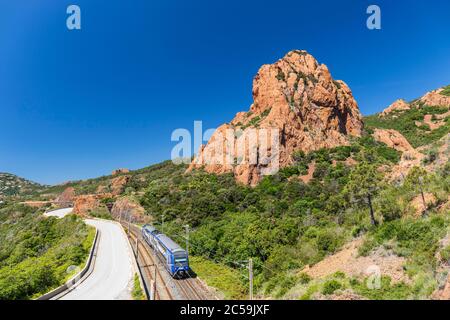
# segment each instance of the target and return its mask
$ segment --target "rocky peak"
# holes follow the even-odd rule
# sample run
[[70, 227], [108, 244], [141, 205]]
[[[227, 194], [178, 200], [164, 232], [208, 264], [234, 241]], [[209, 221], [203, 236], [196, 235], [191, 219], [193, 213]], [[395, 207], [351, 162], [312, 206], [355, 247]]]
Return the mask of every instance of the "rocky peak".
[[[250, 150], [259, 150], [264, 142], [259, 138], [249, 138], [249, 130], [254, 129], [273, 129], [278, 130], [279, 149], [267, 152], [273, 156], [274, 151], [278, 153], [279, 166], [283, 167], [292, 163], [292, 155], [295, 151], [302, 150], [307, 152], [325, 147], [332, 147], [348, 144], [348, 136], [360, 136], [363, 128], [362, 118], [355, 100], [349, 87], [342, 81], [334, 81], [325, 64], [319, 64], [315, 58], [305, 51], [295, 50], [273, 64], [262, 66], [254, 78], [253, 83], [253, 102], [249, 112], [239, 112], [231, 122], [223, 125], [217, 129], [206, 146], [202, 147], [197, 158], [192, 163], [188, 170], [198, 167], [203, 167], [206, 171], [216, 173], [233, 172], [238, 180], [245, 184], [255, 185], [264, 173], [264, 162], [258, 157], [257, 164], [246, 162]], [[235, 160], [232, 164], [223, 162], [223, 154], [215, 152], [221, 147], [225, 148], [224, 153], [232, 152]], [[243, 156], [236, 156], [236, 149], [246, 141], [251, 145], [246, 145]], [[230, 129], [239, 132], [231, 136], [226, 134]], [[239, 158], [245, 159], [240, 162]]]
[[75, 190], [73, 187], [69, 187], [65, 189], [55, 200], [56, 203], [64, 205], [70, 203], [72, 203], [76, 195]]
[[402, 99], [398, 99], [388, 107], [381, 112], [380, 116], [383, 117], [395, 111], [401, 111], [408, 110], [411, 108], [409, 104], [404, 100]]
[[125, 168], [120, 168], [112, 171], [112, 175], [116, 175], [125, 173], [129, 173], [129, 169]]
[[450, 107], [450, 86], [446, 86], [448, 87], [441, 88], [431, 91], [427, 93], [422, 97], [418, 100], [422, 102], [426, 105], [433, 106], [443, 106]]

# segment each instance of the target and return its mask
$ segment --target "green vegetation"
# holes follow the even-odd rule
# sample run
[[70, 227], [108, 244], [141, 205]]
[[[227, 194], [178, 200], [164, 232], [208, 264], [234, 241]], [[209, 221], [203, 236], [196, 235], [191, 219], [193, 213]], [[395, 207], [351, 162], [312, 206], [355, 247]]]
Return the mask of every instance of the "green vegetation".
[[350, 174], [348, 183], [344, 189], [344, 193], [347, 193], [354, 202], [361, 203], [366, 201], [369, 208], [371, 225], [376, 225], [376, 222], [374, 212], [374, 208], [372, 200], [379, 190], [382, 179], [381, 174], [377, 170], [377, 166], [367, 161], [362, 161], [357, 164]]
[[26, 193], [29, 194], [31, 193], [34, 194], [45, 189], [46, 187], [28, 180], [19, 177], [12, 174], [4, 173], [0, 173], [0, 198], [5, 197], [18, 196]]
[[350, 286], [354, 292], [365, 298], [372, 300], [402, 300], [414, 298], [414, 292], [413, 288], [402, 282], [396, 283], [392, 283], [391, 277], [385, 276], [381, 276], [380, 283], [379, 287], [374, 285], [371, 287], [367, 285], [369, 279], [364, 279], [361, 281], [357, 279], [350, 279]]
[[441, 90], [441, 94], [446, 96], [450, 96], [450, 85], [449, 85], [445, 87], [444, 87], [442, 92]]
[[[382, 289], [379, 293], [369, 290], [365, 290], [363, 286], [358, 287], [360, 292], [365, 296], [372, 299], [402, 299], [406, 298], [423, 299], [429, 297], [433, 291], [437, 288], [439, 276], [437, 269], [439, 262], [436, 258], [436, 254], [440, 249], [439, 241], [448, 234], [450, 223], [450, 217], [447, 215], [433, 215], [429, 217], [421, 219], [415, 219], [409, 218], [387, 222], [377, 228], [370, 231], [363, 246], [360, 249], [361, 254], [365, 255], [377, 247], [382, 246], [387, 250], [391, 251], [397, 255], [406, 259], [406, 263], [404, 267], [406, 273], [413, 282], [411, 285], [397, 284], [392, 288], [388, 289]], [[446, 260], [448, 249], [445, 248], [440, 251], [442, 259]], [[388, 287], [388, 283], [383, 282], [383, 288]]]
[[271, 109], [272, 108], [267, 108], [269, 109], [264, 110], [261, 114], [254, 117], [250, 120], [247, 124], [243, 125], [240, 123], [237, 125], [240, 126], [242, 130], [244, 130], [249, 127], [258, 127], [260, 122], [270, 113]]
[[284, 73], [279, 67], [278, 69], [278, 73], [276, 77], [278, 81], [285, 81], [285, 77], [286, 78]]
[[342, 284], [337, 280], [333, 279], [325, 282], [322, 289], [322, 293], [327, 295], [332, 294], [337, 290], [341, 289], [342, 288]]
[[375, 141], [371, 135], [365, 135], [362, 137], [354, 140], [350, 146], [341, 146], [329, 149], [321, 149], [317, 151], [306, 154], [302, 151], [296, 152], [293, 156], [295, 163], [291, 166], [280, 169], [280, 175], [285, 178], [288, 178], [295, 175], [305, 175], [308, 170], [308, 166], [314, 161], [317, 166], [315, 173], [316, 177], [323, 174], [334, 162], [336, 167], [340, 170], [346, 170], [343, 162], [347, 159], [351, 158], [359, 162], [364, 157], [368, 157], [368, 161], [373, 165], [390, 164], [394, 164], [398, 162], [400, 158], [400, 153], [394, 149], [387, 147], [385, 144]]
[[142, 290], [138, 274], [136, 273], [134, 274], [133, 285], [132, 296], [134, 300], [145, 300], [145, 296], [143, 290]]
[[301, 284], [292, 290], [299, 293], [299, 300], [309, 300], [320, 294], [325, 296], [334, 295], [340, 295], [345, 292], [348, 292], [365, 299], [378, 300], [397, 300], [418, 298], [414, 293], [414, 288], [402, 282], [392, 283], [391, 277], [385, 276], [381, 276], [379, 279], [375, 278], [364, 278], [360, 279], [347, 277], [345, 274], [338, 272], [333, 275], [327, 277], [323, 279], [317, 279], [312, 281], [305, 285]]
[[98, 218], [108, 220], [113, 220], [113, 218], [111, 214], [106, 207], [102, 206], [98, 208], [94, 209], [96, 210], [92, 210], [89, 212], [89, 216], [96, 218]]
[[450, 245], [447, 246], [440, 251], [440, 253], [441, 259], [447, 263], [450, 263]]
[[[177, 174], [182, 175], [186, 169], [187, 165], [173, 165], [171, 160], [160, 163], [127, 173], [123, 173], [112, 176], [113, 175], [104, 176], [96, 178], [78, 181], [73, 181], [63, 184], [43, 187], [37, 191], [35, 191], [21, 195], [20, 200], [32, 199], [35, 200], [48, 200], [53, 199], [58, 195], [62, 193], [66, 188], [71, 187], [75, 189], [77, 195], [96, 193], [97, 189], [101, 186], [105, 187], [105, 193], [110, 191], [109, 187], [111, 179], [124, 175], [130, 176], [130, 180], [126, 186], [126, 191], [130, 193], [141, 190], [148, 186], [148, 182], [158, 178], [163, 174]], [[112, 199], [105, 199], [101, 202], [105, 204]]]
[[[152, 222], [180, 244], [184, 244], [184, 225], [189, 224], [191, 228], [190, 240], [191, 268], [209, 285], [218, 289], [227, 299], [239, 299], [247, 296], [248, 281], [246, 263], [250, 257], [254, 260], [255, 292], [269, 297], [311, 299], [318, 295], [338, 295], [346, 291], [371, 299], [394, 299], [427, 298], [438, 285], [439, 269], [438, 252], [442, 260], [449, 260], [450, 248], [440, 248], [440, 241], [449, 231], [449, 216], [436, 213], [448, 199], [450, 191], [450, 164], [432, 174], [416, 168], [409, 173], [401, 184], [391, 184], [384, 179], [379, 169], [389, 167], [399, 162], [400, 153], [375, 140], [370, 134], [376, 127], [397, 129], [415, 146], [429, 145], [423, 163], [436, 163], [439, 146], [435, 142], [449, 132], [449, 119], [441, 128], [431, 131], [426, 125], [416, 126], [415, 121], [423, 121], [424, 114], [442, 114], [446, 108], [421, 106], [405, 112], [397, 112], [382, 118], [371, 116], [366, 118], [367, 133], [359, 138], [354, 138], [349, 145], [307, 153], [297, 152], [293, 155], [294, 163], [275, 175], [266, 177], [254, 188], [237, 184], [232, 174], [216, 175], [197, 170], [185, 175], [186, 165], [176, 165], [169, 161], [129, 173], [130, 179], [126, 186], [126, 194], [131, 195], [144, 207]], [[314, 279], [298, 271], [308, 265], [312, 265], [337, 251], [351, 239], [362, 235], [366, 238], [360, 250], [360, 255], [368, 255], [381, 248], [406, 259], [405, 271], [411, 281], [396, 283], [384, 275], [378, 288], [367, 289], [367, 279], [349, 277], [338, 273], [324, 279]], [[108, 187], [112, 176], [107, 176], [48, 188], [39, 194], [41, 199], [60, 192], [68, 186], [73, 186], [78, 194], [95, 192], [99, 186]], [[422, 195], [419, 186], [437, 200], [427, 207], [423, 217], [417, 217], [411, 203]], [[51, 283], [44, 279], [35, 292], [47, 291], [40, 288], [58, 282], [60, 273], [56, 271], [51, 273]], [[261, 114], [252, 118], [246, 126], [256, 126], [271, 110], [267, 110]], [[312, 179], [306, 184], [298, 177], [306, 174], [313, 164], [315, 169]], [[43, 249], [42, 259], [48, 263], [46, 256], [60, 242], [56, 241]], [[110, 218], [105, 207], [91, 212], [92, 216]], [[35, 293], [0, 293], [5, 295], [28, 298]], [[26, 266], [12, 264], [15, 270], [28, 270]], [[6, 275], [0, 262], [0, 283]], [[0, 252], [0, 261], [4, 255], [3, 248]], [[39, 268], [39, 264], [33, 261], [33, 267]], [[105, 199], [103, 205], [113, 200]]]
[[426, 272], [428, 270], [433, 270], [437, 263], [435, 255], [439, 247], [439, 242], [447, 233], [447, 228], [450, 224], [450, 217], [444, 216], [434, 216], [420, 220], [410, 218], [392, 221], [385, 223], [378, 228], [371, 231], [368, 236], [364, 244], [360, 249], [361, 254], [365, 255], [373, 249], [379, 246], [383, 245], [398, 255], [408, 259], [408, 263], [406, 269], [410, 276], [414, 276], [420, 271]]
[[[379, 165], [396, 163], [399, 157], [398, 153], [375, 141], [369, 135], [356, 140], [349, 146], [320, 150], [307, 154], [300, 152], [294, 155], [296, 162], [292, 167], [280, 171], [277, 175], [265, 177], [258, 186], [251, 188], [237, 184], [231, 174], [216, 175], [198, 171], [185, 175], [179, 175], [173, 164], [167, 164], [166, 169], [159, 172], [160, 176], [151, 181], [140, 200], [157, 225], [164, 219], [164, 232], [180, 243], [184, 243], [184, 223], [191, 226], [191, 252], [199, 259], [230, 268], [241, 274], [246, 274], [245, 263], [251, 256], [254, 261], [256, 290], [264, 294], [276, 297], [282, 297], [298, 284], [308, 282], [305, 275], [297, 276], [293, 272], [309, 264], [314, 264], [338, 250], [353, 237], [380, 230], [390, 223], [404, 224], [402, 217], [411, 214], [410, 201], [419, 195], [418, 176], [424, 178], [426, 192], [432, 192], [438, 199], [437, 207], [449, 192], [448, 180], [443, 179], [443, 175], [428, 175], [422, 172], [413, 171], [403, 185], [393, 185], [383, 182], [376, 169]], [[295, 177], [303, 172], [313, 160], [316, 168], [313, 178], [307, 185]], [[212, 286], [231, 283], [214, 273], [205, 280]], [[206, 268], [198, 264], [192, 267], [203, 279]], [[356, 165], [348, 166], [343, 163], [348, 158], [355, 159]], [[240, 284], [246, 289], [248, 279], [242, 278]], [[433, 230], [436, 238], [443, 233]], [[432, 281], [428, 281], [422, 288], [428, 288]], [[433, 207], [428, 210], [432, 217]], [[371, 198], [369, 205], [368, 192]]]
[[[337, 280], [343, 286], [338, 290], [335, 282], [326, 285], [317, 283], [304, 274], [296, 275], [295, 271], [306, 265], [315, 263], [340, 249], [342, 245], [355, 236], [368, 233], [368, 239], [361, 253], [366, 254], [378, 246], [391, 243], [392, 239], [376, 242], [372, 240], [375, 234], [392, 224], [403, 226], [407, 232], [414, 232], [406, 220], [401, 218], [412, 214], [409, 203], [420, 194], [418, 179], [422, 176], [425, 192], [432, 192], [439, 201], [429, 209], [429, 218], [417, 221], [426, 224], [434, 218], [433, 210], [447, 198], [449, 186], [445, 168], [438, 174], [428, 174], [419, 170], [413, 170], [402, 185], [392, 185], [384, 182], [376, 169], [380, 165], [397, 163], [400, 154], [366, 135], [347, 146], [307, 153], [299, 152], [294, 155], [295, 164], [282, 170], [276, 175], [264, 178], [258, 186], [251, 188], [236, 184], [232, 174], [214, 175], [199, 171], [181, 176], [167, 163], [167, 175], [160, 171], [160, 177], [152, 180], [141, 198], [141, 203], [152, 216], [155, 224], [161, 224], [164, 216], [164, 231], [180, 243], [184, 243], [182, 226], [187, 223], [192, 227], [191, 246], [193, 269], [210, 285], [218, 288], [231, 298], [238, 296], [228, 293], [230, 284], [239, 283], [239, 287], [247, 288], [247, 278], [238, 276], [246, 273], [245, 262], [251, 256], [254, 260], [256, 290], [263, 294], [279, 298], [283, 297], [299, 284], [308, 287], [310, 295], [316, 292], [324, 294], [345, 289], [352, 290], [365, 297], [380, 298], [397, 298], [406, 296], [407, 290], [417, 297], [425, 297], [436, 284], [431, 271], [435, 270], [436, 263], [425, 264], [420, 261], [432, 256], [438, 250], [426, 238], [414, 237], [419, 243], [411, 244], [411, 248], [421, 246], [429, 251], [415, 254], [407, 252], [403, 243], [395, 253], [408, 259], [408, 272], [413, 278], [413, 285], [391, 284], [389, 279], [383, 279], [381, 289], [367, 293], [355, 282]], [[235, 271], [237, 280], [220, 279], [216, 272], [206, 273], [215, 265]], [[295, 177], [304, 174], [313, 161], [316, 167], [313, 178], [307, 185]], [[432, 229], [434, 243], [443, 234], [447, 224], [442, 224], [439, 229]], [[357, 165], [349, 166], [343, 162], [351, 157]]]
[[370, 132], [375, 128], [394, 129], [400, 132], [410, 143], [413, 147], [417, 147], [429, 144], [438, 140], [450, 132], [450, 118], [446, 117], [444, 125], [434, 130], [430, 130], [429, 126], [423, 123], [419, 126], [416, 125], [415, 121], [423, 122], [424, 116], [428, 114], [435, 115], [445, 113], [449, 109], [445, 107], [439, 107], [427, 106], [416, 103], [410, 110], [394, 112], [386, 116], [381, 118], [377, 115], [367, 116], [364, 120], [367, 128]]
[[247, 290], [243, 283], [243, 276], [236, 270], [219, 263], [214, 263], [214, 262], [198, 256], [190, 256], [190, 266], [197, 274], [201, 278], [209, 285], [219, 290], [224, 295], [223, 299], [246, 299]]
[[7, 205], [0, 208], [0, 299], [29, 299], [37, 297], [66, 282], [76, 270], [73, 266], [83, 267], [87, 258], [95, 235], [95, 230], [85, 225], [80, 218], [74, 215], [69, 215], [61, 220], [53, 217], [44, 218], [41, 211], [23, 205]]

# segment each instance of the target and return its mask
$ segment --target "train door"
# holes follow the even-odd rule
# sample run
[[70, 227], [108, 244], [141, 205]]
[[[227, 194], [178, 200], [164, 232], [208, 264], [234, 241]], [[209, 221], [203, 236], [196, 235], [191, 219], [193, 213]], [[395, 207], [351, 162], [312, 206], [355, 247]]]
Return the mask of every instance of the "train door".
[[166, 259], [166, 263], [168, 270], [170, 274], [173, 274], [173, 265], [172, 256], [173, 256], [170, 251], [167, 251]]

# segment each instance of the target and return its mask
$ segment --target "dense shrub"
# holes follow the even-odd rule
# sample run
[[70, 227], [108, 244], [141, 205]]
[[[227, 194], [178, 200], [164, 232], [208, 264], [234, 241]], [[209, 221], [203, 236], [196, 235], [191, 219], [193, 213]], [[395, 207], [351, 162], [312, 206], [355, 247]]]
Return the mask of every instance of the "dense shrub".
[[41, 212], [29, 207], [18, 205], [10, 205], [0, 209], [0, 299], [29, 299], [45, 293], [65, 282], [71, 275], [67, 267], [82, 265], [87, 257], [94, 235], [94, 230], [89, 229], [77, 216], [71, 215], [61, 219], [43, 217]]

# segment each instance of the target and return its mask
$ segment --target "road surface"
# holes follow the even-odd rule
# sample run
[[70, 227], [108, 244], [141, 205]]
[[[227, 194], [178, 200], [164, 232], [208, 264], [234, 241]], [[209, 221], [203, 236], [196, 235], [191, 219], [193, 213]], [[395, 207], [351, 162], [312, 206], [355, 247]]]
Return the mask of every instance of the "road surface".
[[73, 208], [63, 208], [65, 209], [60, 209], [52, 211], [50, 211], [43, 214], [46, 216], [54, 216], [60, 218], [62, 218], [68, 214], [72, 212]]
[[[97, 253], [94, 263], [94, 269], [90, 275], [72, 288], [68, 293], [60, 298], [62, 300], [115, 300], [119, 299], [124, 300], [132, 299], [131, 294], [133, 283], [133, 277], [135, 272], [134, 258], [127, 238], [125, 233], [120, 225], [111, 221], [103, 220], [86, 219], [85, 222], [89, 225], [96, 227], [99, 231], [99, 239]], [[50, 216], [55, 216], [62, 217], [71, 212], [71, 209], [61, 209], [45, 215]]]

